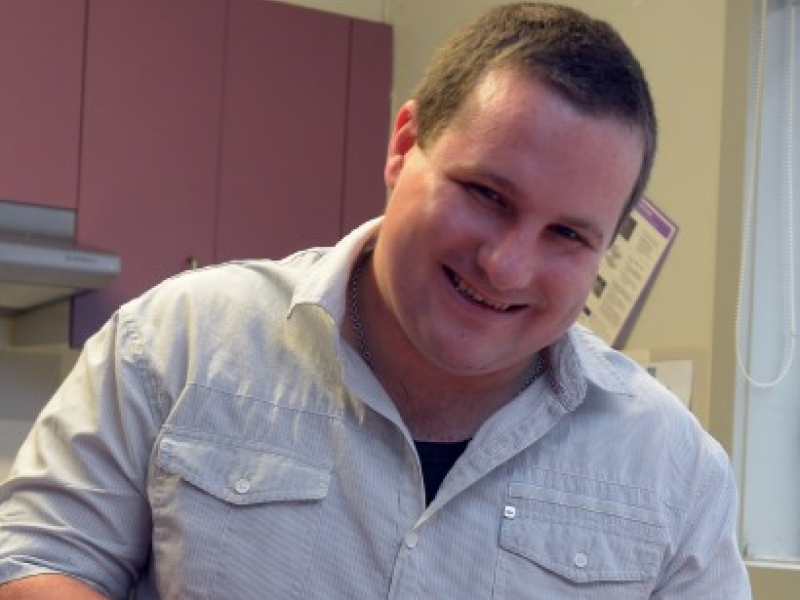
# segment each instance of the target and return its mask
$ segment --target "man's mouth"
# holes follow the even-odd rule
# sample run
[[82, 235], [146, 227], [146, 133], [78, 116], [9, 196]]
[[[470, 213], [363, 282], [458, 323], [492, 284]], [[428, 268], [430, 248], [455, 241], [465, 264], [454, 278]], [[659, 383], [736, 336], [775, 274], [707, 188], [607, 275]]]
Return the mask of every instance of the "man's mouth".
[[467, 284], [463, 279], [453, 272], [448, 269], [447, 273], [456, 290], [464, 297], [475, 303], [491, 309], [498, 312], [506, 312], [513, 309], [513, 305], [505, 303], [496, 302], [484, 297], [478, 292]]

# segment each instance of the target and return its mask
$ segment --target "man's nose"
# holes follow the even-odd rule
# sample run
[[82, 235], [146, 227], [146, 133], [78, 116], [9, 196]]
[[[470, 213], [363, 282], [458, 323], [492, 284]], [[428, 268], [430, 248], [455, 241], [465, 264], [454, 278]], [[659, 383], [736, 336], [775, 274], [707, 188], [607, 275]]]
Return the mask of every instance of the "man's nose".
[[541, 252], [537, 249], [536, 234], [514, 230], [506, 232], [486, 241], [482, 247], [479, 259], [480, 263], [492, 285], [499, 291], [522, 289], [528, 287], [534, 279], [543, 259]]

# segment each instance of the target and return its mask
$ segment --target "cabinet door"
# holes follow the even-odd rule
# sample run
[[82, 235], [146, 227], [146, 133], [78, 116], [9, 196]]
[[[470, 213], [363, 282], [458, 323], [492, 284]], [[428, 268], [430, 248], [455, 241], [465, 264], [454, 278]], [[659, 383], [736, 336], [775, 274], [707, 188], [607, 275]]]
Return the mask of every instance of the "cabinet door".
[[350, 62], [346, 134], [345, 172], [342, 219], [342, 236], [368, 219], [382, 214], [387, 194], [383, 176], [391, 121], [392, 45], [392, 29], [388, 25], [353, 19], [351, 30]]
[[226, 68], [216, 259], [264, 257], [278, 258], [303, 247], [332, 244], [339, 238], [341, 221], [350, 27], [351, 18], [260, 0], [231, 0]]
[[82, 78], [86, 0], [3, 0], [0, 4], [0, 116], [0, 198], [75, 210], [77, 201]]
[[79, 242], [120, 252], [123, 272], [108, 288], [73, 300], [72, 345], [80, 345], [121, 304], [161, 280], [185, 268], [190, 257], [204, 264], [212, 260], [217, 178], [226, 6], [225, 0], [117, 0], [91, 3], [89, 12], [78, 229]]

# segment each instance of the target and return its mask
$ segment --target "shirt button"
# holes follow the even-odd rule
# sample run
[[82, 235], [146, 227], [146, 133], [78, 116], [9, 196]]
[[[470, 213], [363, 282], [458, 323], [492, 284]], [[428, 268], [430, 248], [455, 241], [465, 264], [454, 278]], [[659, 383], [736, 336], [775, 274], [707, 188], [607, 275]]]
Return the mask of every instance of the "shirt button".
[[418, 541], [418, 534], [412, 532], [407, 535], [405, 539], [405, 543], [408, 549], [413, 549], [416, 545]]
[[513, 505], [508, 505], [504, 507], [503, 514], [504, 518], [511, 519], [515, 518], [516, 514], [516, 509]]
[[573, 561], [574, 565], [579, 568], [585, 568], [588, 564], [588, 556], [583, 552], [577, 552], [574, 556]]
[[248, 479], [242, 478], [235, 482], [234, 488], [237, 493], [242, 494], [247, 493], [250, 489], [251, 485]]

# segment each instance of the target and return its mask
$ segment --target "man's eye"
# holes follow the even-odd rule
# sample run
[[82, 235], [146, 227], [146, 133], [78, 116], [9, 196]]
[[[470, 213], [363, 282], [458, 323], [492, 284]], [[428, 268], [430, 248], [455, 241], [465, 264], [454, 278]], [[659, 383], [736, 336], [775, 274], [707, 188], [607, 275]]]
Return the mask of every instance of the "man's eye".
[[503, 204], [503, 200], [502, 196], [490, 188], [479, 184], [468, 184], [470, 189], [484, 200], [490, 203], [501, 205]]
[[570, 241], [582, 243], [584, 238], [577, 232], [573, 229], [567, 226], [561, 225], [553, 225], [550, 229], [559, 236]]

